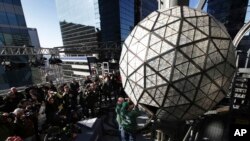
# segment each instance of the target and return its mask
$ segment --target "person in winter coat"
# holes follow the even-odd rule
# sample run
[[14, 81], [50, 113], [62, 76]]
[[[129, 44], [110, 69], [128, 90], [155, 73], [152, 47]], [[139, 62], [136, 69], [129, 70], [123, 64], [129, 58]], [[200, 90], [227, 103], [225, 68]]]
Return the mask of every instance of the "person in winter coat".
[[129, 101], [123, 102], [121, 110], [121, 123], [122, 127], [121, 136], [122, 141], [136, 141], [137, 122], [136, 120], [139, 115], [140, 115], [140, 111], [138, 109], [137, 105], [134, 105], [132, 101], [128, 100]]
[[123, 97], [119, 97], [117, 101], [116, 108], [115, 107], [116, 116], [116, 120], [118, 124], [118, 128], [120, 132], [120, 139], [121, 137], [122, 126], [121, 121], [122, 123], [121, 111], [122, 105], [124, 101], [124, 98]]

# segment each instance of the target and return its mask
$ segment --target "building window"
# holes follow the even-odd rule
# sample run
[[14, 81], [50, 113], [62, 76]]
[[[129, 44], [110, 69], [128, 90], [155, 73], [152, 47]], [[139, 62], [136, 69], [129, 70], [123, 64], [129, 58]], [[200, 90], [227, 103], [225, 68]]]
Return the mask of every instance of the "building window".
[[0, 47], [5, 45], [5, 42], [4, 37], [2, 33], [0, 33]]
[[8, 20], [5, 12], [0, 12], [0, 24], [8, 24]]
[[9, 13], [7, 13], [8, 18], [10, 25], [13, 25], [18, 26], [18, 24], [15, 14]]
[[19, 26], [25, 26], [26, 28], [26, 24], [25, 19], [23, 15], [16, 15], [16, 16], [18, 23]]
[[[12, 0], [3, 0], [4, 3], [13, 4]], [[17, 1], [19, 0], [15, 0], [13, 1]]]
[[21, 6], [21, 1], [19, 0], [13, 0], [13, 4], [16, 5]]
[[12, 36], [13, 35], [4, 33], [5, 42], [7, 46], [13, 45], [13, 41]]

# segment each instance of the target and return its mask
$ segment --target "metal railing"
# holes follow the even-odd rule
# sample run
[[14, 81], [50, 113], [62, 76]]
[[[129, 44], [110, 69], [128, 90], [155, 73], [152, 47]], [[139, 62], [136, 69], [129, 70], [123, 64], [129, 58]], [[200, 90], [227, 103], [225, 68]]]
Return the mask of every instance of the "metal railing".
[[55, 48], [46, 48], [30, 47], [14, 46], [5, 46], [0, 48], [0, 56], [12, 56], [29, 55], [33, 56], [40, 55], [59, 55], [59, 51]]

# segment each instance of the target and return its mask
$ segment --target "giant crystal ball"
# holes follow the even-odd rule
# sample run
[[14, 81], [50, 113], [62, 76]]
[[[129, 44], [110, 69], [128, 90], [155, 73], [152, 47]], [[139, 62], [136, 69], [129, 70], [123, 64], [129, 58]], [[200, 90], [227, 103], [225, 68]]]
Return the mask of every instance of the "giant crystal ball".
[[235, 51], [231, 40], [224, 26], [211, 16], [206, 13], [185, 7], [176, 6], [166, 10], [161, 10], [153, 12], [136, 26], [128, 37], [123, 45], [120, 61], [120, 71], [124, 90], [134, 103], [141, 104], [156, 109], [156, 117], [160, 119], [171, 121], [178, 120], [193, 119], [203, 114], [212, 108], [220, 101], [224, 98], [228, 91], [231, 80], [235, 70]]

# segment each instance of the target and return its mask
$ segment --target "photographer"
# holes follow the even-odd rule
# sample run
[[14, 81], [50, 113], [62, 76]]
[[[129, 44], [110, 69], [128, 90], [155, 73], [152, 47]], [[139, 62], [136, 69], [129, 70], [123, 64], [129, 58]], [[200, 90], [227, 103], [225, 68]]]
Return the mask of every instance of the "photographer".
[[70, 84], [70, 88], [74, 94], [78, 94], [79, 88], [80, 87], [78, 82], [77, 82], [74, 78]]
[[36, 101], [40, 103], [45, 100], [43, 98], [44, 96], [42, 94], [37, 92], [37, 88], [33, 87], [31, 87], [26, 95], [26, 98], [32, 100], [32, 101]]
[[84, 82], [84, 86], [86, 86], [91, 83], [92, 83], [91, 77], [89, 76], [87, 76], [85, 81]]
[[31, 119], [29, 113], [25, 113], [25, 110], [20, 108], [16, 108], [13, 113], [15, 115], [14, 126], [14, 131], [15, 135], [22, 137], [23, 139], [25, 138], [27, 140], [31, 140], [35, 138], [35, 133], [34, 124]]
[[107, 103], [111, 103], [112, 101], [111, 97], [111, 93], [112, 87], [109, 75], [107, 74], [105, 74], [104, 79], [102, 85], [102, 91], [105, 98], [105, 102]]
[[67, 119], [68, 123], [70, 121], [72, 116], [71, 113], [72, 111], [76, 110], [77, 104], [77, 95], [73, 93], [70, 89], [68, 85], [66, 85], [64, 86], [63, 101], [63, 109], [66, 114]]
[[48, 99], [47, 97], [46, 104], [45, 112], [46, 114], [46, 123], [48, 124], [52, 124], [55, 118], [56, 118], [56, 114], [58, 111], [58, 106], [55, 102], [53, 97], [49, 97]]
[[64, 86], [63, 101], [63, 106], [64, 108], [68, 108], [70, 110], [76, 109], [75, 108], [77, 104], [77, 95], [74, 94], [70, 89], [68, 85], [66, 85]]
[[2, 107], [1, 105], [0, 111], [7, 112], [7, 113], [11, 112], [16, 108], [18, 104], [24, 97], [21, 93], [19, 93], [15, 87], [12, 87], [8, 93], [3, 99], [4, 103]]
[[41, 105], [41, 103], [39, 103], [36, 99], [36, 97], [33, 97], [29, 99], [24, 99], [18, 104], [18, 108], [20, 109], [24, 109], [24, 114], [25, 118], [27, 118], [33, 123], [35, 132], [36, 134], [37, 139], [38, 137], [38, 117], [39, 113], [38, 113], [40, 109]]
[[11, 113], [1, 113], [0, 111], [0, 136], [1, 134], [0, 139], [1, 141], [5, 140], [8, 137], [14, 135], [14, 125], [15, 115]]
[[88, 117], [90, 117], [89, 110], [91, 113], [91, 117], [94, 117], [95, 115], [95, 111], [96, 105], [95, 105], [98, 100], [97, 97], [98, 95], [96, 91], [96, 85], [93, 83], [91, 83], [85, 92], [86, 99], [85, 103], [86, 109], [85, 115]]

